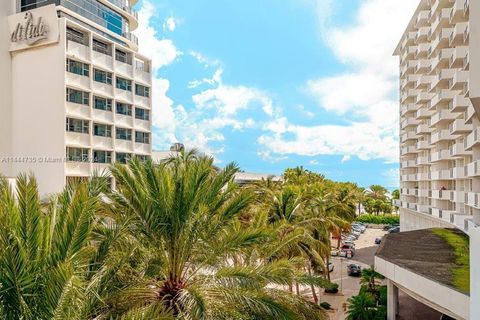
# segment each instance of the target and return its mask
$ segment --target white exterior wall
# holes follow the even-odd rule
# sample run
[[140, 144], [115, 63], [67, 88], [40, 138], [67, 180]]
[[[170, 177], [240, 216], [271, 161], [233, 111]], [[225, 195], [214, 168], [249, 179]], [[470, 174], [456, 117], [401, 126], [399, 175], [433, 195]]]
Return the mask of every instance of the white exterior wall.
[[11, 176], [11, 168], [9, 164], [5, 162], [5, 158], [11, 153], [11, 141], [10, 139], [11, 117], [11, 63], [9, 51], [10, 37], [8, 21], [7, 17], [14, 12], [13, 3], [12, 1], [0, 1], [0, 85], [0, 174], [9, 177]]
[[[1, 0], [0, 5], [0, 24], [5, 27], [0, 28], [0, 114], [0, 174], [10, 177], [14, 177], [22, 173], [33, 173], [37, 178], [41, 194], [46, 195], [57, 192], [63, 188], [68, 177], [87, 177], [95, 171], [108, 170], [109, 164], [92, 163], [94, 150], [111, 152], [113, 162], [117, 153], [126, 153], [131, 155], [152, 156], [152, 136], [151, 132], [152, 118], [152, 74], [136, 68], [136, 58], [151, 66], [151, 60], [138, 54], [136, 44], [101, 27], [63, 7], [55, 7], [63, 17], [58, 20], [60, 35], [58, 43], [28, 47], [24, 50], [9, 52], [10, 44], [10, 29], [6, 17], [13, 14], [19, 9], [15, 7], [15, 0], [7, 1]], [[66, 87], [89, 93], [90, 105], [77, 104], [66, 101]], [[89, 162], [66, 162], [66, 151], [67, 147], [88, 149]], [[90, 133], [66, 132], [66, 118], [88, 121]], [[87, 64], [89, 68], [89, 76], [82, 76], [66, 71], [66, 58]], [[110, 99], [112, 103], [112, 111], [102, 111], [94, 108], [93, 95]], [[112, 85], [107, 85], [94, 81], [94, 68], [112, 73]], [[94, 136], [94, 123], [111, 125], [112, 137], [107, 138]], [[82, 33], [87, 41], [84, 45], [67, 39], [67, 25]], [[110, 56], [93, 50], [92, 43], [94, 37], [112, 47], [112, 52]], [[115, 105], [116, 101], [130, 104], [132, 108], [132, 116], [127, 116], [116, 113]], [[116, 88], [116, 76], [132, 81], [132, 90], [128, 92]], [[115, 139], [115, 131], [117, 127], [133, 130], [131, 140]], [[116, 47], [131, 56], [131, 64], [121, 63], [114, 58]], [[135, 119], [135, 107], [150, 110], [150, 120]], [[150, 97], [142, 97], [135, 94], [136, 83], [150, 88]], [[150, 134], [150, 143], [136, 143], [135, 138], [136, 131]], [[105, 34], [123, 41], [125, 45], [119, 44], [111, 39], [104, 38]], [[8, 163], [2, 165], [1, 156], [10, 158]], [[87, 28], [88, 24], [104, 33]], [[41, 14], [33, 10], [34, 16]]]
[[[45, 157], [61, 159], [65, 158], [65, 79], [65, 54], [64, 35], [59, 43], [13, 53], [12, 58], [12, 127], [11, 136], [13, 157], [30, 159], [16, 159], [12, 166], [14, 177], [22, 173], [33, 172], [38, 180], [40, 190], [45, 194], [57, 192], [63, 188], [65, 180], [64, 165], [63, 160], [56, 163], [40, 163], [41, 159]], [[64, 19], [59, 23], [64, 26]]]

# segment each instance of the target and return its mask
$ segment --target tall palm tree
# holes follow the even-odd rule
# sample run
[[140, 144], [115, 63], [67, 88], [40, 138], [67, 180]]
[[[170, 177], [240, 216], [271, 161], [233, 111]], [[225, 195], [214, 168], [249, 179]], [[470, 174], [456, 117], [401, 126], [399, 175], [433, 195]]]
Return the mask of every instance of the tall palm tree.
[[159, 165], [149, 161], [144, 164], [134, 158], [127, 166], [115, 165], [110, 169], [119, 189], [110, 196], [111, 204], [109, 210], [117, 223], [128, 226], [129, 231], [138, 241], [138, 245], [155, 257], [145, 268], [145, 276], [134, 285], [129, 286], [110, 300], [110, 315], [143, 312], [152, 312], [150, 308], [156, 308], [155, 314], [168, 311], [174, 319], [324, 319], [322, 310], [310, 302], [276, 288], [296, 282], [307, 284], [319, 284], [321, 279], [298, 272], [293, 261], [288, 259], [274, 260], [255, 258], [253, 253], [271, 244], [276, 235], [261, 227], [244, 227], [238, 219], [252, 203], [253, 193], [234, 184], [232, 180], [239, 169], [233, 163], [220, 170], [213, 165], [213, 159], [193, 152], [186, 152]]
[[22, 175], [17, 179], [15, 191], [5, 179], [0, 179], [0, 299], [2, 316], [6, 319], [92, 319], [101, 302], [98, 293], [99, 283], [106, 278], [99, 276], [94, 277], [92, 266], [97, 270], [102, 270], [104, 274], [109, 274], [109, 269], [103, 258], [108, 255], [108, 249], [113, 242], [102, 237], [98, 237], [96, 243], [92, 238], [92, 233], [96, 228], [97, 214], [101, 209], [101, 194], [106, 188], [106, 180], [94, 178], [90, 182], [70, 185], [60, 195], [55, 195], [45, 203], [40, 202], [37, 184], [35, 178]]
[[376, 302], [373, 296], [369, 293], [363, 292], [356, 296], [354, 296], [348, 299], [349, 306], [347, 312], [348, 315], [347, 320], [368, 320], [375, 319], [377, 311]]

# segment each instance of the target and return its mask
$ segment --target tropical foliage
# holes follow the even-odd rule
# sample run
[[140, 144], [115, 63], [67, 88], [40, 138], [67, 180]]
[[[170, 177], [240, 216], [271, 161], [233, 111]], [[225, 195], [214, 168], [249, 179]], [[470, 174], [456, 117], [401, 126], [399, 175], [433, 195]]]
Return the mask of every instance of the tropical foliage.
[[387, 225], [394, 224], [398, 224], [400, 221], [400, 217], [399, 215], [395, 215], [387, 214], [378, 216], [376, 215], [370, 215], [367, 214], [359, 216], [355, 220], [362, 223], [371, 224], [389, 224]]
[[348, 300], [349, 305], [347, 313], [348, 315], [348, 320], [383, 320], [387, 318], [386, 309], [387, 299], [386, 286], [381, 286], [381, 281], [384, 277], [378, 273], [372, 268], [362, 270], [361, 283], [362, 287], [358, 295], [354, 296]]
[[371, 185], [368, 190], [365, 191], [363, 202], [362, 202], [366, 212], [370, 214], [380, 215], [380, 213], [387, 214], [392, 213], [393, 209], [392, 203], [391, 199], [387, 196], [388, 194], [388, 190], [382, 186], [378, 185]]
[[122, 320], [151, 319], [249, 319], [326, 319], [318, 297], [321, 288], [330, 287], [328, 267], [331, 247], [331, 235], [348, 230], [363, 192], [355, 184], [334, 182], [318, 174], [299, 168], [287, 170], [281, 181], [267, 180], [243, 187], [234, 183], [234, 176], [240, 169], [233, 163], [222, 169], [215, 167], [212, 158], [193, 152], [182, 152], [180, 156], [158, 163], [133, 159], [126, 165], [114, 164], [110, 170], [116, 184], [115, 192], [109, 189], [110, 177], [97, 176], [87, 181], [71, 182], [62, 193], [42, 200], [34, 177], [20, 176], [14, 189], [6, 180], [0, 179], [0, 319], [118, 319]]

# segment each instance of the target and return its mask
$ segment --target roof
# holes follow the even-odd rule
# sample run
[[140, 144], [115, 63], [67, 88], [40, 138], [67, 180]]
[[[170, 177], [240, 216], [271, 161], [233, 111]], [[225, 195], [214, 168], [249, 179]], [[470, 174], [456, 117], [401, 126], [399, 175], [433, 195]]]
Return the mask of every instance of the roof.
[[240, 172], [235, 175], [235, 181], [238, 183], [247, 183], [259, 181], [266, 180], [270, 178], [274, 181], [281, 181], [281, 177], [280, 177], [273, 175], [266, 174], [250, 173], [244, 172]]
[[[442, 284], [455, 290], [460, 291], [453, 285], [454, 277], [453, 272], [457, 267], [456, 261], [457, 257], [453, 248], [440, 236], [433, 232], [434, 229], [419, 230], [386, 235], [377, 251], [376, 256], [428, 279]], [[466, 235], [458, 229], [446, 229], [452, 232], [464, 236]]]

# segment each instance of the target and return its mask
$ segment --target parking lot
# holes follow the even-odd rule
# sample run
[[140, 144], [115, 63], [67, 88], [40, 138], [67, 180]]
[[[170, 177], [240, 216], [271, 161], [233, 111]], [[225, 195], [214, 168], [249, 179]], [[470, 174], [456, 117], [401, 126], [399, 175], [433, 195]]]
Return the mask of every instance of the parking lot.
[[362, 234], [358, 240], [354, 241], [355, 245], [355, 256], [351, 259], [336, 257], [331, 258], [334, 265], [334, 270], [331, 274], [331, 281], [337, 283], [339, 286], [339, 293], [335, 295], [323, 294], [320, 300], [330, 303], [334, 310], [329, 314], [331, 320], [342, 320], [346, 319], [345, 309], [347, 305], [347, 300], [352, 296], [358, 294], [360, 287], [360, 279], [357, 277], [351, 277], [347, 275], [347, 265], [353, 263], [358, 264], [364, 268], [368, 268], [374, 264], [374, 255], [379, 245], [375, 245], [375, 239], [386, 234], [386, 232], [380, 229], [373, 229], [367, 228], [364, 234]]

